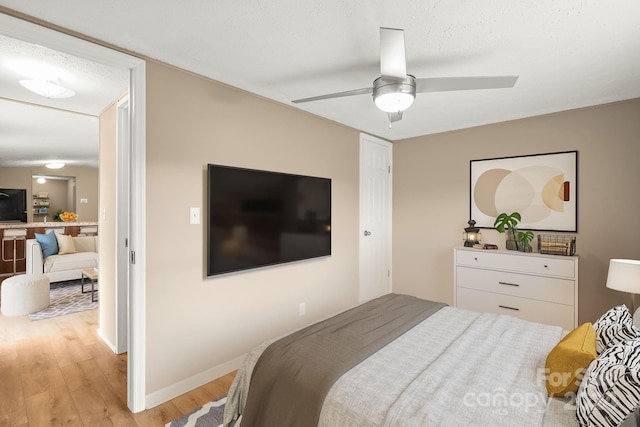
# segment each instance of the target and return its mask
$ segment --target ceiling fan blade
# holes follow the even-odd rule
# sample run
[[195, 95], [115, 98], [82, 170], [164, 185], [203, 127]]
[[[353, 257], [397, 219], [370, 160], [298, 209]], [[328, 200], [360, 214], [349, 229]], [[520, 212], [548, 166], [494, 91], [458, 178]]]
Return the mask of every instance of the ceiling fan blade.
[[513, 87], [518, 79], [518, 76], [482, 76], [478, 77], [449, 77], [427, 78], [416, 79], [416, 93], [463, 90], [486, 89], [509, 88]]
[[400, 29], [385, 28], [381, 26], [380, 31], [380, 70], [382, 76], [392, 78], [404, 80], [407, 74], [406, 69], [405, 44], [404, 41], [404, 31]]
[[368, 87], [370, 88], [365, 88], [340, 92], [329, 94], [312, 97], [295, 100], [291, 101], [294, 103], [301, 103], [322, 100], [334, 98], [344, 97], [356, 95], [367, 94], [373, 94], [373, 87]]
[[403, 112], [401, 111], [397, 112], [391, 113], [386, 113], [388, 114], [389, 122], [392, 123], [398, 121], [400, 121], [402, 118]]

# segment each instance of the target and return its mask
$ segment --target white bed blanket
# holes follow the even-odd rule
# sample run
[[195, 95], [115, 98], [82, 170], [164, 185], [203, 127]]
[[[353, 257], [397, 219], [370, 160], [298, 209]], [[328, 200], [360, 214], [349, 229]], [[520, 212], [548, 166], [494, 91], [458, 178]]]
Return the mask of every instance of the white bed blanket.
[[[524, 321], [508, 316], [473, 312], [449, 307], [445, 307], [349, 371], [336, 382], [326, 397], [320, 417], [319, 427], [418, 426], [459, 426], [463, 425], [494, 426], [576, 426], [575, 413], [570, 402], [548, 398], [544, 381], [544, 365], [547, 354], [562, 336], [561, 328]], [[225, 426], [240, 415], [244, 406], [253, 366], [270, 340], [252, 350], [241, 367], [229, 392], [225, 414]]]

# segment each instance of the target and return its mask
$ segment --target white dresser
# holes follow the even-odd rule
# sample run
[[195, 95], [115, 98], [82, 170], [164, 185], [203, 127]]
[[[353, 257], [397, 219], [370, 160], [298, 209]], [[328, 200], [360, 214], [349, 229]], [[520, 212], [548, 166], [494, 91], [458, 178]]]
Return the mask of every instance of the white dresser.
[[475, 311], [508, 314], [523, 319], [562, 327], [567, 330], [571, 330], [578, 326], [578, 256], [560, 256], [526, 253], [502, 250], [484, 250], [462, 247], [454, 249], [454, 306]]

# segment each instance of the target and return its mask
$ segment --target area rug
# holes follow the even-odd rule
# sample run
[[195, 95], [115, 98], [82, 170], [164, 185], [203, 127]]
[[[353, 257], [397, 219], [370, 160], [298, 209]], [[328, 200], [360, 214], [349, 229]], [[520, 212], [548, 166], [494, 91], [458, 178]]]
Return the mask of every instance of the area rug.
[[223, 423], [224, 408], [226, 401], [226, 395], [212, 402], [210, 402], [195, 410], [165, 425], [165, 427], [221, 427]]
[[[81, 293], [81, 280], [75, 280], [50, 284], [50, 305], [43, 310], [29, 315], [30, 320], [35, 321], [82, 311], [98, 308], [99, 302], [91, 302], [91, 292]], [[85, 279], [85, 291], [90, 290], [92, 286]], [[98, 289], [98, 284], [96, 284], [94, 289]]]

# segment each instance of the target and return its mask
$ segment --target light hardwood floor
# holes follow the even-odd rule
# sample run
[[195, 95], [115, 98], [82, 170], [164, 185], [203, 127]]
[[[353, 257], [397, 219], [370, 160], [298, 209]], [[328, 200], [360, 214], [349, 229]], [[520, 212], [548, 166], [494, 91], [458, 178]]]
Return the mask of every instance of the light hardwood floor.
[[84, 312], [31, 322], [27, 316], [13, 317], [0, 316], [0, 426], [22, 427], [61, 426], [161, 426], [227, 393], [235, 374], [231, 373], [154, 408], [135, 414], [130, 413], [126, 405], [126, 355], [115, 355], [97, 335], [98, 319], [97, 309]]

